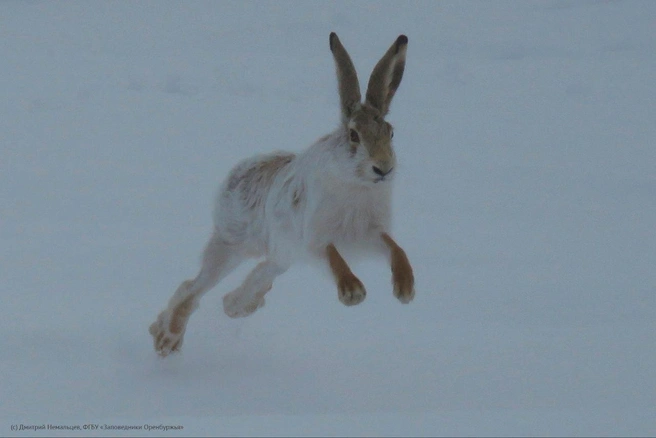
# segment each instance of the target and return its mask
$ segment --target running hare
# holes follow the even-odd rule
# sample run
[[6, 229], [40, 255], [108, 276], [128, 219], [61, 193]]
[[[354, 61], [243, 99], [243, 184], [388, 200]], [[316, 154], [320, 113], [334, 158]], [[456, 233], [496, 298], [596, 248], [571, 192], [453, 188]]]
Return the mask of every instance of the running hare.
[[183, 282], [150, 328], [156, 350], [162, 357], [180, 349], [188, 320], [202, 296], [245, 259], [264, 257], [237, 289], [223, 297], [224, 312], [231, 317], [245, 317], [264, 305], [264, 296], [272, 287], [272, 282], [298, 258], [312, 256], [326, 260], [334, 276], [340, 301], [346, 305], [357, 305], [365, 299], [366, 292], [362, 283], [352, 272], [337, 248], [355, 245], [367, 245], [385, 254], [390, 262], [394, 295], [404, 304], [414, 298], [414, 276], [406, 254], [389, 235], [391, 184], [396, 162], [392, 144], [393, 128], [384, 118], [403, 76], [408, 39], [405, 35], [399, 36], [375, 67], [369, 81], [365, 100], [362, 104], [358, 79], [351, 59], [335, 33], [330, 33], [330, 48], [335, 60], [341, 108], [341, 124], [334, 132], [320, 139], [306, 150], [298, 154], [279, 152], [249, 158], [236, 165], [221, 186], [215, 204], [213, 234], [204, 251], [201, 270], [195, 279]]

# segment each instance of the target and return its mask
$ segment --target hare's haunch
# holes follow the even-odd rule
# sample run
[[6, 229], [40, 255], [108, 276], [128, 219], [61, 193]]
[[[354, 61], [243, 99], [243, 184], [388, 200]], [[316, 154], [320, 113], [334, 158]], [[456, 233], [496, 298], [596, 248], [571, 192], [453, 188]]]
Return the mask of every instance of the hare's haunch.
[[201, 270], [193, 280], [184, 281], [170, 299], [167, 307], [150, 327], [156, 350], [162, 357], [180, 349], [188, 320], [202, 296], [247, 258], [263, 258], [237, 289], [225, 295], [223, 303], [225, 313], [231, 317], [243, 317], [251, 314], [264, 305], [264, 296], [272, 287], [274, 279], [300, 258], [309, 256], [326, 260], [334, 276], [340, 301], [349, 307], [365, 300], [366, 291], [361, 281], [355, 276], [338, 250], [354, 245], [375, 248], [387, 255], [391, 265], [393, 293], [404, 304], [414, 298], [414, 278], [412, 269], [404, 250], [389, 236], [391, 184], [396, 168], [396, 158], [392, 146], [393, 128], [384, 118], [403, 76], [408, 40], [405, 35], [400, 35], [376, 65], [369, 79], [365, 100], [361, 102], [360, 89], [356, 72], [350, 57], [335, 33], [329, 36], [330, 49], [335, 59], [341, 110], [341, 123], [338, 128], [300, 153], [276, 152], [246, 159], [232, 169], [219, 190], [214, 210], [214, 231], [204, 251]]

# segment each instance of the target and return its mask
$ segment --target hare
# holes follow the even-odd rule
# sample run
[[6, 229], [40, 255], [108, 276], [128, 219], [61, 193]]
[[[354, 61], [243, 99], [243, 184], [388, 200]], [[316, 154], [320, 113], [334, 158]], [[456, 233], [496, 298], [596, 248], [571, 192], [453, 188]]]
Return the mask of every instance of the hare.
[[341, 124], [334, 132], [321, 138], [302, 153], [275, 152], [246, 159], [233, 168], [221, 186], [215, 204], [213, 233], [204, 251], [201, 270], [196, 277], [181, 284], [149, 330], [154, 339], [155, 350], [163, 357], [180, 349], [188, 320], [202, 296], [247, 258], [265, 258], [248, 275], [238, 288], [223, 297], [224, 312], [232, 318], [248, 316], [264, 305], [264, 296], [271, 289], [274, 279], [302, 256], [326, 260], [336, 282], [339, 301], [348, 306], [357, 305], [365, 299], [366, 291], [361, 281], [355, 276], [338, 250], [355, 245], [376, 249], [387, 256], [391, 266], [393, 293], [400, 302], [408, 304], [414, 297], [414, 278], [412, 268], [404, 251], [389, 235], [391, 187], [396, 161], [392, 146], [393, 128], [384, 118], [403, 76], [408, 39], [405, 35], [400, 35], [374, 68], [369, 81], [365, 100], [362, 104], [357, 75], [350, 57], [335, 33], [330, 33], [329, 46], [335, 60], [341, 108]]

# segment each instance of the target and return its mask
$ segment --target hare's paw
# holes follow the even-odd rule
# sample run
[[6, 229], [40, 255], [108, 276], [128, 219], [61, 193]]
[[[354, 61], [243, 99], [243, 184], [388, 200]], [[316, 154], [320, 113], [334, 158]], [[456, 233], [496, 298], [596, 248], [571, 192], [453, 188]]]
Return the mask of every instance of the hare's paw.
[[406, 284], [400, 283], [395, 283], [393, 292], [395, 297], [402, 303], [406, 304], [414, 299], [415, 293], [414, 286]]
[[366, 295], [365, 287], [359, 279], [353, 275], [346, 275], [338, 281], [338, 297], [341, 302], [347, 306], [351, 306], [359, 304], [365, 299]]
[[240, 289], [234, 291], [227, 294], [223, 297], [223, 303], [224, 313], [231, 318], [237, 318], [249, 316], [257, 310], [265, 305], [265, 300], [263, 296], [256, 296], [254, 300], [249, 301], [244, 299], [244, 297]]
[[183, 342], [184, 328], [178, 333], [171, 332], [170, 313], [168, 310], [161, 313], [153, 324], [150, 325], [149, 330], [150, 333], [153, 337], [155, 350], [160, 356], [165, 357], [173, 352], [179, 351]]
[[402, 303], [406, 304], [413, 300], [415, 295], [414, 282], [414, 277], [411, 266], [406, 263], [404, 264], [398, 264], [393, 271], [392, 279], [394, 296]]

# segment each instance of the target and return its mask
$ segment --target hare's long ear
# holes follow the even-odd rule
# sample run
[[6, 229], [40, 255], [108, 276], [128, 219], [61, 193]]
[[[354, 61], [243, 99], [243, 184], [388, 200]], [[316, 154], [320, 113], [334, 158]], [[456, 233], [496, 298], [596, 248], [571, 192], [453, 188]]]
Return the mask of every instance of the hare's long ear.
[[366, 103], [379, 110], [383, 116], [387, 114], [393, 97], [401, 81], [404, 71], [406, 54], [408, 39], [405, 35], [400, 35], [374, 68], [369, 81], [366, 96]]
[[360, 104], [361, 97], [358, 79], [354, 66], [347, 52], [334, 32], [332, 32], [329, 39], [331, 51], [335, 59], [338, 83], [342, 115], [342, 121], [347, 122], [354, 111]]

